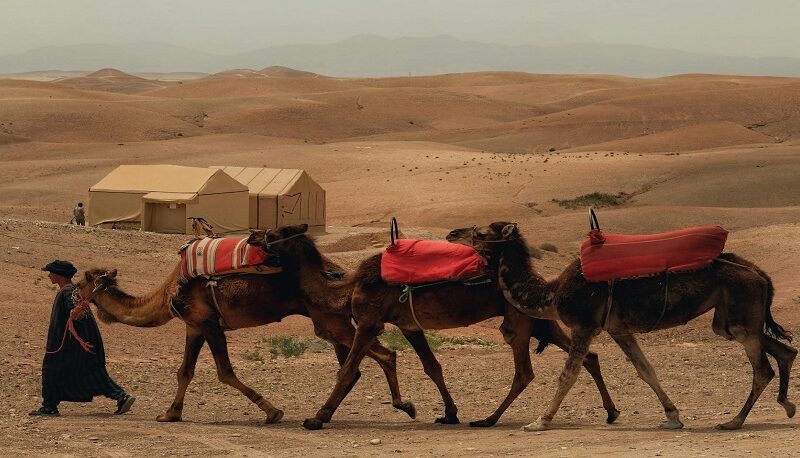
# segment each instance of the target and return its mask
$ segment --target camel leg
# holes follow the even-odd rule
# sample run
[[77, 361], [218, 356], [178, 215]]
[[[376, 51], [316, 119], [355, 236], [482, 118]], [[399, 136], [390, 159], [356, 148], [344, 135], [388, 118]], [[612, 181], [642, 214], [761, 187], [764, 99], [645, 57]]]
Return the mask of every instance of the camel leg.
[[456, 424], [460, 423], [457, 415], [458, 410], [446, 386], [441, 367], [429, 345], [423, 331], [414, 331], [401, 329], [403, 334], [412, 346], [417, 354], [423, 366], [425, 372], [436, 385], [442, 397], [445, 407], [445, 412], [444, 416], [435, 419], [435, 423], [446, 424]]
[[403, 401], [400, 391], [396, 367], [396, 352], [385, 347], [376, 341], [372, 346], [368, 354], [373, 359], [378, 363], [384, 372], [388, 382], [391, 394], [393, 407], [406, 413], [412, 419], [416, 419], [416, 408], [412, 401]]
[[[315, 329], [315, 334], [333, 344], [341, 367], [343, 365], [350, 351], [349, 347], [354, 340], [355, 330], [349, 317], [342, 315], [322, 312], [315, 310], [309, 310]], [[377, 362], [385, 374], [392, 398], [392, 406], [405, 412], [413, 419], [417, 416], [414, 403], [403, 401], [400, 391], [396, 368], [396, 352], [388, 349], [376, 341], [369, 350], [368, 355]]]
[[748, 414], [764, 389], [775, 375], [764, 350], [762, 335], [747, 334], [746, 330], [740, 329], [733, 329], [732, 333], [738, 341], [742, 343], [752, 366], [753, 372], [753, 378], [751, 391], [744, 405], [740, 411], [732, 420], [718, 425], [718, 429], [733, 430], [741, 428]]
[[790, 372], [793, 363], [797, 355], [797, 350], [784, 344], [771, 336], [764, 335], [764, 349], [775, 358], [778, 366], [780, 383], [779, 388], [779, 392], [777, 400], [784, 408], [788, 417], [791, 418], [795, 415], [796, 409], [794, 404], [788, 400], [788, 392]]
[[640, 378], [648, 384], [655, 393], [663, 406], [667, 420], [660, 427], [666, 429], [679, 429], [683, 427], [683, 423], [679, 420], [679, 411], [663, 389], [662, 388], [657, 378], [656, 373], [639, 346], [637, 341], [633, 335], [613, 335], [611, 336], [620, 347], [634, 366]]
[[184, 399], [186, 391], [194, 375], [196, 365], [200, 350], [205, 343], [205, 339], [199, 330], [187, 326], [186, 331], [186, 339], [185, 350], [183, 360], [181, 365], [177, 372], [178, 388], [175, 398], [169, 409], [165, 413], [158, 416], [156, 420], [160, 422], [169, 422], [180, 421], [184, 404]]
[[307, 418], [302, 425], [307, 429], [314, 430], [322, 429], [322, 425], [330, 420], [338, 407], [358, 380], [359, 368], [360, 363], [366, 355], [381, 329], [380, 325], [366, 325], [360, 324], [356, 330], [351, 349], [337, 376], [337, 382], [331, 394], [326, 402], [317, 413], [314, 418]]
[[216, 364], [218, 377], [220, 381], [237, 389], [267, 414], [266, 423], [274, 423], [279, 421], [283, 416], [283, 411], [274, 407], [269, 401], [264, 398], [257, 392], [243, 383], [237, 378], [229, 358], [226, 338], [221, 328], [215, 324], [203, 326], [203, 333], [208, 343], [213, 355]]
[[589, 347], [594, 335], [594, 330], [579, 328], [573, 328], [572, 333], [572, 343], [569, 349], [568, 356], [558, 382], [559, 384], [556, 393], [546, 411], [536, 422], [523, 426], [523, 431], [539, 431], [548, 429], [563, 400], [577, 379], [582, 364], [589, 350]]
[[[611, 425], [618, 417], [620, 413], [617, 409], [607, 389], [600, 367], [598, 354], [589, 350], [583, 362], [583, 366], [592, 377], [598, 389], [604, 407], [607, 412], [607, 417], [606, 422]], [[552, 343], [564, 351], [569, 353], [569, 348], [571, 344], [571, 339], [556, 322], [551, 322], [552, 326], [550, 339]]]
[[510, 319], [506, 316], [500, 328], [506, 342], [511, 346], [514, 360], [515, 372], [510, 391], [504, 400], [494, 413], [483, 420], [470, 422], [471, 427], [489, 427], [495, 425], [505, 411], [534, 378], [534, 374], [531, 362], [530, 353], [531, 321], [528, 317], [517, 317]]

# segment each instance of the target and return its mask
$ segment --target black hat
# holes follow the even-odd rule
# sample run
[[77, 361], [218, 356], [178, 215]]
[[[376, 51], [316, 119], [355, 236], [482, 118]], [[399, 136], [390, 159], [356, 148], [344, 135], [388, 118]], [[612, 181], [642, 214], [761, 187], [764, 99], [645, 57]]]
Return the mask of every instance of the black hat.
[[47, 271], [59, 275], [68, 279], [70, 279], [74, 276], [77, 271], [75, 267], [71, 262], [62, 260], [56, 260], [49, 263], [44, 267], [43, 266], [42, 271]]

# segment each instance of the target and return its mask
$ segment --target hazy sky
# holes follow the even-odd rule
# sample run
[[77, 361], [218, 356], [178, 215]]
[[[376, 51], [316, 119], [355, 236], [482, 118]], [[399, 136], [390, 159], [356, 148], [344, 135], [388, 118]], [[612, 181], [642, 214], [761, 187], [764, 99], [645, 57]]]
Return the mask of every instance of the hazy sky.
[[163, 42], [221, 53], [245, 51], [271, 45], [295, 43], [330, 43], [358, 34], [370, 33], [393, 37], [449, 34], [457, 38], [509, 44], [553, 44], [579, 42], [623, 43], [724, 55], [800, 57], [800, 0], [540, 0], [266, 0], [0, 0], [0, 55], [13, 54], [41, 46], [92, 43], [120, 44], [146, 42]]

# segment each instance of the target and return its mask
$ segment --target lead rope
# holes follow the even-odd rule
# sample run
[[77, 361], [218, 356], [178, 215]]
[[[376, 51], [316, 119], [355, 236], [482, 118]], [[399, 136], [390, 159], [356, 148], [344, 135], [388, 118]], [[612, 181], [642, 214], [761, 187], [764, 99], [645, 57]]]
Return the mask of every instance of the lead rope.
[[664, 273], [665, 280], [664, 301], [661, 313], [659, 317], [647, 332], [651, 332], [656, 329], [656, 328], [662, 319], [664, 317], [668, 302], [669, 286], [669, 271], [665, 270]]
[[210, 289], [214, 308], [217, 313], [219, 317], [219, 322], [223, 329], [234, 330], [236, 329], [229, 326], [224, 318], [218, 303], [215, 292], [215, 288], [217, 285], [217, 280], [209, 280], [205, 286]]
[[608, 331], [609, 320], [611, 313], [613, 302], [613, 293], [614, 281], [613, 279], [608, 282], [608, 295], [606, 311], [605, 317], [602, 326], [602, 330]]
[[52, 351], [46, 350], [45, 354], [56, 354], [64, 349], [68, 333], [72, 336], [84, 351], [92, 353], [93, 345], [81, 338], [74, 326], [74, 321], [85, 318], [91, 299], [94, 295], [101, 287], [101, 283], [97, 283], [89, 299], [82, 298], [77, 288], [73, 290], [72, 297], [73, 303], [79, 298], [77, 305], [70, 311], [65, 327], [64, 333], [62, 337], [61, 342], [58, 348]]
[[413, 319], [418, 328], [422, 331], [424, 331], [424, 327], [421, 324], [416, 315], [415, 310], [413, 303], [413, 295], [411, 291], [410, 292], [409, 290], [407, 298], [408, 297], [409, 306], [411, 313]]

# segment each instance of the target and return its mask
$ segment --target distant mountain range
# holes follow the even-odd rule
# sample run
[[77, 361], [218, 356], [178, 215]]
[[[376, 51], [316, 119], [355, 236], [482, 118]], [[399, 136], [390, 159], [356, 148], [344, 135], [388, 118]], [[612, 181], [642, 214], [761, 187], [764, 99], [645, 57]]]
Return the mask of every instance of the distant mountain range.
[[20, 54], [0, 56], [0, 74], [49, 70], [89, 70], [111, 67], [130, 72], [197, 72], [212, 73], [234, 68], [261, 68], [271, 66], [286, 66], [331, 76], [355, 77], [416, 75], [484, 71], [519, 71], [535, 73], [610, 74], [646, 77], [690, 73], [753, 75], [800, 76], [800, 59], [785, 57], [758, 58], [735, 56], [715, 56], [676, 50], [629, 45], [616, 45], [592, 43], [539, 46], [529, 45], [514, 46], [462, 40], [447, 36], [390, 39], [375, 35], [359, 35], [334, 44], [305, 44], [274, 46], [237, 54], [221, 55], [163, 43], [143, 43], [120, 46], [93, 44], [38, 48]]

